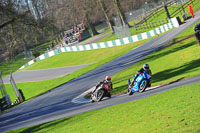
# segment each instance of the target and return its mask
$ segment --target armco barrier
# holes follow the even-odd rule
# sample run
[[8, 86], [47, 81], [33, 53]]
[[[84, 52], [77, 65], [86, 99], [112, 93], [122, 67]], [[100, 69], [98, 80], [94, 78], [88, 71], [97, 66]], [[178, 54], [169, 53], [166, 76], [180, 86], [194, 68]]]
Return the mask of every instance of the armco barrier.
[[35, 62], [39, 61], [44, 59], [58, 54], [64, 52], [81, 51], [97, 49], [118, 46], [135, 42], [146, 39], [150, 37], [152, 37], [156, 35], [167, 31], [173, 28], [178, 27], [179, 27], [180, 23], [179, 22], [179, 18], [173, 18], [169, 20], [169, 23], [163, 25], [158, 27], [153, 30], [136, 35], [115, 40], [104, 42], [98, 43], [94, 43], [86, 45], [78, 46], [68, 46], [64, 47], [54, 50], [51, 51], [47, 53], [45, 53], [36, 58], [36, 60], [32, 60], [27, 63], [28, 64], [23, 65], [20, 69], [22, 69], [34, 63]]

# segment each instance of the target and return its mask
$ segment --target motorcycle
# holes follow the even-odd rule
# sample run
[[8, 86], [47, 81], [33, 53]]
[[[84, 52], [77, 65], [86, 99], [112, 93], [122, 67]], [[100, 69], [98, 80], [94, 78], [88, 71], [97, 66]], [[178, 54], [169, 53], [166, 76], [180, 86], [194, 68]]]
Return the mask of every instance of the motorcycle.
[[150, 86], [151, 76], [144, 71], [144, 73], [139, 74], [139, 75], [135, 80], [135, 76], [133, 74], [133, 81], [131, 82], [129, 78], [128, 83], [128, 88], [127, 93], [128, 95], [132, 95], [133, 93], [137, 92], [137, 91], [141, 93], [144, 92], [147, 87]]
[[110, 88], [108, 84], [104, 83], [100, 85], [96, 90], [91, 93], [91, 98], [90, 96], [91, 102], [95, 102], [96, 101], [97, 102], [101, 101], [104, 97], [111, 97], [111, 94], [107, 91], [111, 89]]

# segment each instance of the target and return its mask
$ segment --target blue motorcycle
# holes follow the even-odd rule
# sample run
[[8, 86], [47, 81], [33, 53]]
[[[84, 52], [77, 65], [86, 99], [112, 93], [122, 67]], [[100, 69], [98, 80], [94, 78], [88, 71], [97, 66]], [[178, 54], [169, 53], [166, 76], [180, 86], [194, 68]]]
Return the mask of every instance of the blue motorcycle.
[[142, 93], [140, 92], [144, 92], [147, 87], [150, 86], [151, 76], [144, 71], [144, 73], [139, 74], [139, 75], [135, 80], [135, 76], [133, 74], [133, 81], [131, 82], [129, 78], [128, 83], [128, 88], [127, 93], [128, 95], [132, 95], [133, 93], [138, 91], [138, 92]]

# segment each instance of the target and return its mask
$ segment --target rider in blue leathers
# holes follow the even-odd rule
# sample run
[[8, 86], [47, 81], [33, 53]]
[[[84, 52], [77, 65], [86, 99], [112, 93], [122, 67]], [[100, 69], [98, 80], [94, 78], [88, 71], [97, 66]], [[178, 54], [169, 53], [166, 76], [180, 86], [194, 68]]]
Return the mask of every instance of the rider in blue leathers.
[[[151, 76], [152, 74], [151, 70], [149, 69], [149, 65], [148, 64], [144, 64], [143, 66], [144, 67], [140, 69], [135, 76], [135, 77], [132, 83], [133, 85], [134, 82], [140, 74], [144, 72], [144, 71]], [[151, 86], [151, 84], [148, 85]]]

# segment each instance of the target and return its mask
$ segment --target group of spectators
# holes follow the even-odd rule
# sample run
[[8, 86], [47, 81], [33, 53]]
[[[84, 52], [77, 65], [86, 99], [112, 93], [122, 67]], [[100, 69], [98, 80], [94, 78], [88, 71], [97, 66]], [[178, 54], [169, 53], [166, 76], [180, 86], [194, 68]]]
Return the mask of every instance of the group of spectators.
[[64, 37], [64, 41], [67, 45], [75, 41], [83, 39], [82, 38], [81, 33], [85, 30], [87, 30], [86, 24], [85, 23], [81, 23], [83, 24], [77, 25], [72, 26], [72, 29], [68, 31], [66, 31]]

